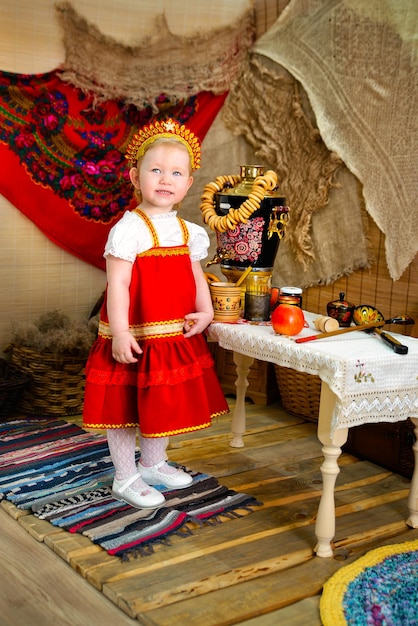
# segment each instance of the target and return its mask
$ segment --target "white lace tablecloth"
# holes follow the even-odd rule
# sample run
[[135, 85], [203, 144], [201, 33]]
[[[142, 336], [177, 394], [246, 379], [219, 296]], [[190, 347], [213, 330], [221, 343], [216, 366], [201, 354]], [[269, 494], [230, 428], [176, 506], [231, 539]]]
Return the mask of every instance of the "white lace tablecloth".
[[[254, 358], [319, 376], [336, 395], [337, 399], [332, 418], [331, 433], [338, 429], [373, 422], [395, 422], [418, 416], [418, 339], [392, 333], [400, 342], [408, 346], [408, 355], [398, 355], [376, 334], [359, 331], [298, 344], [292, 338], [275, 334], [270, 324], [265, 325], [212, 323], [209, 329], [209, 337], [222, 347]], [[297, 337], [315, 334], [313, 322], [317, 315], [304, 311], [305, 317], [310, 327], [303, 330]]]

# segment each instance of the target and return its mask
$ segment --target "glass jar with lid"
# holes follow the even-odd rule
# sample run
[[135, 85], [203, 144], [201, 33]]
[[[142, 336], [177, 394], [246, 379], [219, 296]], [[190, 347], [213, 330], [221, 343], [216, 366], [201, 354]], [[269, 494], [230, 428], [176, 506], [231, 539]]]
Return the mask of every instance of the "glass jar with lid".
[[282, 287], [281, 286], [278, 298], [278, 304], [289, 304], [293, 305], [298, 306], [302, 309], [302, 289], [298, 287], [290, 286]]

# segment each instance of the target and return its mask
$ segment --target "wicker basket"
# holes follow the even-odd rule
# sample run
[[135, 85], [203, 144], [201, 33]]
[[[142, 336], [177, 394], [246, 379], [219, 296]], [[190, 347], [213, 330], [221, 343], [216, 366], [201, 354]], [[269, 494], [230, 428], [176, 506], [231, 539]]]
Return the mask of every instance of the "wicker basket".
[[30, 381], [29, 376], [21, 372], [7, 361], [4, 359], [0, 359], [0, 420], [6, 420], [15, 409], [16, 409], [18, 400], [25, 388], [29, 385]]
[[297, 371], [291, 368], [275, 365], [275, 373], [283, 407], [287, 412], [312, 421], [318, 421], [319, 411], [321, 384], [319, 376]]
[[30, 415], [56, 416], [62, 417], [81, 413], [84, 399], [85, 377], [85, 369], [86, 359], [78, 357], [49, 355], [44, 353], [40, 354], [28, 348], [13, 345], [11, 360], [13, 365], [20, 371], [30, 376], [30, 385], [24, 390], [18, 403], [18, 409]]

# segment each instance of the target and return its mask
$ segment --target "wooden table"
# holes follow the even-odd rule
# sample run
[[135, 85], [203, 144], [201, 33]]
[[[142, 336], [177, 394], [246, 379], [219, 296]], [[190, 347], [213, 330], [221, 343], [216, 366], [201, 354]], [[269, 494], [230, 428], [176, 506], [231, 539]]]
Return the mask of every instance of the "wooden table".
[[[316, 554], [321, 557], [329, 557], [333, 554], [331, 542], [335, 534], [335, 508], [334, 491], [337, 476], [339, 472], [338, 459], [351, 426], [367, 423], [395, 422], [411, 418], [418, 441], [418, 339], [395, 335], [403, 344], [408, 345], [408, 355], [395, 354], [376, 333], [355, 332], [305, 343], [296, 343], [294, 338], [276, 335], [269, 323], [259, 325], [240, 322], [236, 324], [214, 323], [209, 327], [209, 337], [225, 349], [232, 351], [237, 372], [236, 387], [236, 402], [231, 425], [232, 434], [231, 447], [242, 447], [245, 430], [245, 395], [248, 384], [247, 376], [254, 358], [319, 376], [321, 380], [321, 390], [318, 426], [318, 436], [324, 457], [321, 467], [323, 486], [318, 512], [315, 532], [317, 537]], [[418, 528], [418, 442], [413, 445], [415, 464], [408, 503], [410, 513], [406, 523], [413, 528]], [[297, 337], [315, 334], [313, 321], [317, 315], [304, 311], [309, 328], [305, 328]]]

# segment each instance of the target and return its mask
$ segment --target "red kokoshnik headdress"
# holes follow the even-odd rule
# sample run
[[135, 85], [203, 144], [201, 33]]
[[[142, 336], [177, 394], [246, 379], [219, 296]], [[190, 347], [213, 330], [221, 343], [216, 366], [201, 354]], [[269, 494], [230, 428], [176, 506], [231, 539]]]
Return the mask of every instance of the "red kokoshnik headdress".
[[200, 168], [201, 149], [199, 139], [188, 129], [171, 118], [165, 121], [157, 121], [147, 126], [142, 127], [139, 131], [133, 138], [127, 149], [126, 157], [132, 166], [136, 166], [138, 159], [145, 154], [145, 149], [157, 139], [161, 137], [173, 138], [183, 144], [187, 149], [189, 153], [191, 161], [191, 167], [193, 171]]

